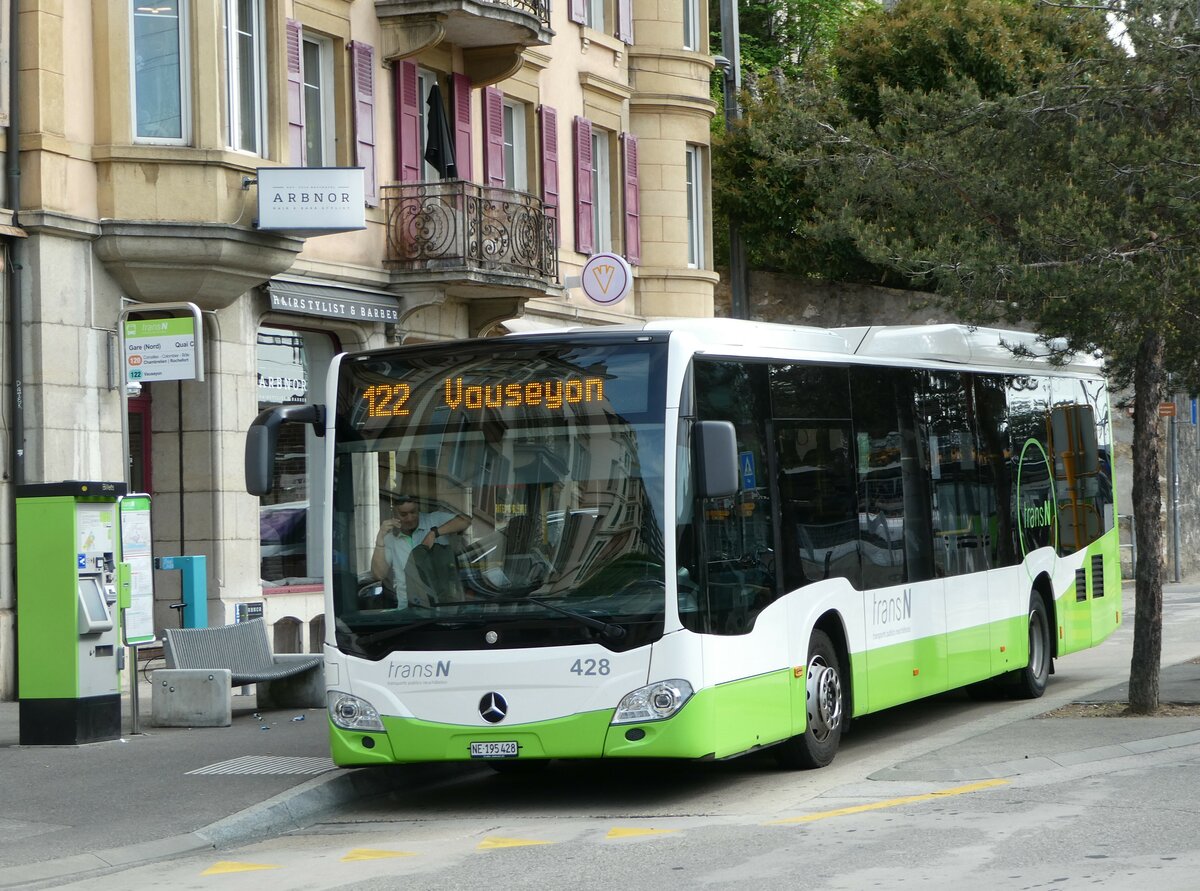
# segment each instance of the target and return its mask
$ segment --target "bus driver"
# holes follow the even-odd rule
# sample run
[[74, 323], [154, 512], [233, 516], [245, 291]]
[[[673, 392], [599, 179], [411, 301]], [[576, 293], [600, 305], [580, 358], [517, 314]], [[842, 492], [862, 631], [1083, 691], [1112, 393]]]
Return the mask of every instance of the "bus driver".
[[410, 496], [402, 495], [392, 500], [392, 517], [383, 521], [377, 534], [371, 561], [372, 575], [395, 591], [398, 601], [402, 606], [407, 600], [406, 569], [411, 555], [416, 547], [432, 548], [436, 544], [446, 544], [444, 536], [455, 534], [466, 529], [471, 521], [466, 517], [445, 511], [428, 513], [420, 511], [415, 499]]

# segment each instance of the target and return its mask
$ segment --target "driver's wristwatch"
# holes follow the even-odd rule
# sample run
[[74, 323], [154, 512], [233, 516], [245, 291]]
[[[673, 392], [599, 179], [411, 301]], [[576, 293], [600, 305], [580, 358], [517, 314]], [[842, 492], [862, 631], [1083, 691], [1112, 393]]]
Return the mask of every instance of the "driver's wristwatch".
[[439, 536], [439, 527], [435, 525], [432, 526], [430, 531], [434, 535], [435, 539]]

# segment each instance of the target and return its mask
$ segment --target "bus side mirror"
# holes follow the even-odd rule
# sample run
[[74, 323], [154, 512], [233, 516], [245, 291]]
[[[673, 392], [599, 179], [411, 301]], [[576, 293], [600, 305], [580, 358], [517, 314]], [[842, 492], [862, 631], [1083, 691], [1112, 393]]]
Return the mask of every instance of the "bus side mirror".
[[694, 445], [698, 474], [698, 495], [702, 498], [721, 498], [734, 496], [739, 491], [739, 471], [735, 428], [730, 421], [698, 421], [694, 429]]
[[263, 496], [270, 494], [273, 488], [274, 462], [280, 427], [284, 422], [312, 423], [318, 435], [324, 435], [325, 407], [321, 405], [284, 405], [264, 410], [253, 422], [247, 433], [245, 452], [245, 476], [247, 492], [252, 495]]

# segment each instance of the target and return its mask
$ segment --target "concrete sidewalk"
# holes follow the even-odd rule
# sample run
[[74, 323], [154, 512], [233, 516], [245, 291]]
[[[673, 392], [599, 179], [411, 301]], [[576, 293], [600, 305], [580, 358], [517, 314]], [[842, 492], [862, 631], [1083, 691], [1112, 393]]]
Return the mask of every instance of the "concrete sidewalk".
[[[130, 702], [124, 701], [125, 738], [77, 747], [19, 746], [18, 702], [0, 702], [0, 889], [20, 886], [49, 887], [96, 871], [254, 839], [308, 825], [328, 810], [384, 792], [429, 785], [462, 769], [455, 765], [416, 765], [353, 771], [336, 769], [329, 758], [325, 710], [284, 710], [256, 714], [254, 697], [235, 696], [232, 727], [189, 729], [149, 727], [149, 685], [141, 684], [143, 734], [129, 735]], [[1066, 701], [1049, 694], [1010, 719], [995, 713], [988, 728], [951, 746], [932, 747], [871, 776], [876, 779], [907, 779], [936, 782], [999, 776], [1200, 743], [1200, 718], [1034, 718]], [[1184, 617], [1173, 628], [1168, 659], [1189, 660], [1200, 655], [1200, 586], [1173, 586], [1171, 611]], [[1162, 669], [1160, 701], [1200, 703], [1200, 663], [1179, 660]], [[1101, 662], [1113, 667], [1114, 656], [1127, 667], [1133, 591], [1125, 590], [1126, 624]], [[1126, 696], [1124, 683], [1079, 696], [1071, 701], [1122, 701]]]
[[19, 746], [19, 703], [0, 701], [0, 888], [46, 883], [69, 876], [281, 832], [302, 825], [315, 814], [361, 795], [384, 791], [403, 778], [405, 768], [363, 772], [337, 769], [329, 757], [326, 711], [298, 709], [257, 713], [253, 696], [235, 696], [233, 725], [223, 728], [158, 728], [146, 726], [150, 713], [149, 692], [142, 684], [142, 734], [130, 734], [130, 699], [123, 698], [123, 739], [80, 746]]

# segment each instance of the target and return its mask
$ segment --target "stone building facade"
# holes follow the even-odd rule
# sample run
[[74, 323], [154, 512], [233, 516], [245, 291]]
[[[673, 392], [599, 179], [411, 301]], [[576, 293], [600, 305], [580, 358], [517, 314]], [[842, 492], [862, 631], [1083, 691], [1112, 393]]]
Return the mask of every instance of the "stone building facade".
[[[316, 545], [320, 475], [312, 441], [289, 441], [276, 497], [262, 503], [244, 493], [241, 457], [245, 430], [263, 406], [308, 399], [337, 351], [635, 318], [713, 315], [709, 172], [710, 73], [707, 0], [499, 0], [157, 0], [0, 0], [0, 144], [6, 172], [0, 220], [4, 264], [2, 353], [4, 465], [0, 499], [0, 699], [15, 696], [14, 483], [120, 479], [153, 496], [154, 553], [206, 555], [209, 623], [232, 622], [239, 603], [262, 607], [280, 650], [312, 650], [321, 630]], [[362, 168], [361, 227], [328, 234], [257, 226], [260, 171], [277, 167], [299, 170]], [[191, 302], [202, 311], [205, 379], [147, 383], [125, 400], [126, 367], [118, 348], [121, 319], [153, 318], [156, 306]], [[611, 307], [588, 301], [574, 282], [588, 257], [601, 251], [623, 255], [635, 271], [632, 295]], [[178, 573], [155, 573], [155, 628], [177, 624]]]

